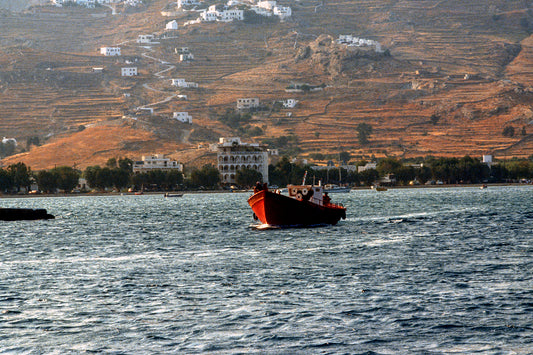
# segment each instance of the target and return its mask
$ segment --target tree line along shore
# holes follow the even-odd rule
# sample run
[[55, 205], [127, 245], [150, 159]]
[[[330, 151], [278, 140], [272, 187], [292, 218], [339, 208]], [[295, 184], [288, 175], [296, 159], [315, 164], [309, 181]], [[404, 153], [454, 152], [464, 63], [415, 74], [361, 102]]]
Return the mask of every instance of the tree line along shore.
[[[104, 166], [89, 166], [83, 171], [67, 166], [61, 166], [46, 170], [34, 171], [23, 163], [16, 163], [0, 169], [0, 190], [4, 195], [42, 193], [46, 194], [94, 192], [102, 193], [144, 191], [148, 192], [169, 191], [194, 191], [248, 189], [264, 179], [260, 173], [251, 169], [240, 169], [236, 175], [236, 184], [231, 186], [222, 185], [218, 169], [209, 164], [183, 172], [176, 170], [157, 170], [133, 173], [133, 161], [127, 158], [110, 158]], [[483, 163], [478, 159], [467, 156], [460, 158], [439, 158], [429, 157], [409, 161], [390, 157], [378, 160], [375, 168], [358, 172], [340, 167], [318, 170], [315, 166], [295, 163], [285, 156], [276, 163], [269, 165], [269, 185], [283, 187], [289, 184], [300, 184], [307, 170], [307, 183], [329, 183], [356, 187], [367, 187], [377, 183], [385, 176], [389, 177], [388, 184], [394, 186], [451, 185], [462, 185], [486, 183], [531, 183], [533, 179], [533, 155], [527, 159], [514, 159], [494, 162], [490, 165]], [[367, 162], [363, 160], [355, 163], [356, 166], [364, 166]], [[80, 184], [80, 178], [85, 179], [85, 184]]]

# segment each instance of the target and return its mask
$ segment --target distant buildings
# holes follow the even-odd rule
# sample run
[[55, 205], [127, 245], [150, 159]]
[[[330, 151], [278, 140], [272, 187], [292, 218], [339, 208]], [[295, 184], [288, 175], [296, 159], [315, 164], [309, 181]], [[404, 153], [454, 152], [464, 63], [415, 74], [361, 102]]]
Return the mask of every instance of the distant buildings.
[[192, 82], [188, 82], [184, 79], [183, 78], [179, 78], [177, 79], [171, 79], [171, 84], [172, 86], [176, 86], [182, 88], [196, 88], [198, 87], [198, 83]]
[[345, 45], [349, 47], [374, 47], [375, 51], [379, 53], [383, 52], [382, 48], [380, 43], [374, 40], [362, 38], [351, 35], [339, 35], [339, 38], [337, 40], [337, 44]]
[[266, 147], [255, 143], [244, 143], [236, 136], [231, 138], [220, 138], [219, 143], [216, 147], [217, 151], [217, 155], [218, 169], [221, 175], [221, 182], [224, 184], [231, 184], [236, 183], [236, 173], [241, 169], [254, 169], [262, 174], [262, 181], [268, 183], [268, 153]]
[[259, 107], [259, 98], [239, 98], [241, 99], [237, 99], [237, 103], [236, 106], [238, 110], [247, 110], [257, 108]]
[[121, 54], [121, 48], [119, 47], [101, 47], [100, 49], [100, 53], [105, 56], [120, 56]]
[[177, 30], [178, 28], [178, 24], [176, 20], [171, 20], [173, 21], [168, 22], [165, 27], [166, 30]]
[[137, 76], [138, 74], [137, 67], [123, 67], [125, 68], [121, 68], [121, 76], [128, 76], [126, 77]]
[[173, 118], [183, 123], [193, 124], [192, 123], [192, 116], [189, 115], [188, 112], [173, 112]]
[[155, 170], [177, 170], [183, 173], [183, 164], [179, 163], [175, 161], [171, 161], [169, 158], [165, 158], [163, 154], [154, 154], [152, 155], [142, 156], [141, 161], [135, 161], [133, 164], [133, 173], [145, 172]]
[[152, 43], [152, 42], [155, 38], [155, 36], [153, 35], [139, 35], [137, 41], [137, 43]]

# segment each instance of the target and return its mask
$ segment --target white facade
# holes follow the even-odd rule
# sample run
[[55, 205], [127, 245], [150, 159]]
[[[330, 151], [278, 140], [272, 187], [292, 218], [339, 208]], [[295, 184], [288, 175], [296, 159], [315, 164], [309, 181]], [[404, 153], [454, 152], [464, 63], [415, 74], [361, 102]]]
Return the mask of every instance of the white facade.
[[191, 53], [183, 53], [185, 54], [180, 54], [179, 58], [180, 62], [186, 61], [190, 61], [194, 59], [194, 55]]
[[483, 155], [482, 158], [482, 162], [487, 165], [490, 166], [492, 165], [493, 159], [492, 155]]
[[357, 170], [359, 173], [364, 171], [372, 169], [376, 169], [377, 167], [377, 163], [373, 162], [370, 162], [363, 166], [359, 166], [358, 165]]
[[182, 78], [178, 78], [180, 79], [171, 79], [171, 85], [183, 88], [197, 88], [198, 86], [198, 84], [194, 82], [188, 82], [184, 79]]
[[219, 12], [216, 5], [212, 5], [207, 9], [200, 13], [200, 18], [202, 21], [209, 22], [217, 21], [228, 22], [235, 20], [244, 20], [244, 11], [237, 9], [225, 9]]
[[178, 22], [175, 20], [169, 21], [166, 25], [165, 29], [168, 30], [177, 30], [178, 28]]
[[137, 43], [150, 43], [154, 40], [155, 36], [153, 35], [139, 35], [137, 41]]
[[188, 112], [173, 112], [173, 118], [183, 123], [187, 123], [192, 124], [192, 116], [189, 115]]
[[199, 1], [195, 0], [177, 0], [177, 6], [178, 8], [182, 8], [183, 6], [187, 6], [198, 5], [199, 3]]
[[294, 99], [285, 99], [287, 100], [283, 100], [282, 103], [284, 108], [293, 108], [297, 105], [298, 101]]
[[256, 143], [242, 143], [239, 137], [234, 137], [230, 138], [220, 138], [217, 147], [217, 153], [218, 169], [221, 175], [221, 182], [225, 184], [235, 183], [236, 172], [241, 169], [252, 169], [261, 173], [263, 182], [268, 183], [268, 153], [265, 146], [262, 146]]
[[135, 161], [133, 164], [133, 173], [152, 171], [150, 170], [177, 170], [181, 172], [183, 171], [183, 165], [175, 161], [171, 161], [169, 158], [165, 158], [163, 154], [155, 154], [151, 155], [143, 156], [141, 161]]
[[339, 38], [337, 39], [337, 43], [345, 45], [349, 47], [374, 47], [376, 52], [383, 52], [382, 48], [380, 43], [374, 40], [369, 39], [361, 38], [351, 35], [339, 35]]
[[101, 47], [99, 52], [105, 56], [119, 56], [121, 55], [121, 51], [120, 47]]
[[240, 110], [258, 108], [259, 106], [259, 99], [257, 98], [241, 98], [237, 100], [237, 109]]
[[125, 68], [121, 68], [121, 75], [124, 76], [138, 76], [137, 67], [123, 67]]
[[292, 16], [292, 11], [290, 7], [276, 6], [275, 8], [274, 6], [273, 13], [274, 15], [280, 17], [280, 19], [284, 19]]

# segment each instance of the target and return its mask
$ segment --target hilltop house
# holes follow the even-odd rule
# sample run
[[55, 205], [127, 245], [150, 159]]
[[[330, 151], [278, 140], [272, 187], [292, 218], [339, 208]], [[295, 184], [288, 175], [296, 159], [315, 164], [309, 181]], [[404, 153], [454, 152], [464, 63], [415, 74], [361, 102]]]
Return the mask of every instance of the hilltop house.
[[122, 68], [121, 69], [121, 76], [126, 76], [128, 77], [133, 76], [137, 76], [138, 74], [137, 67], [124, 67]]
[[187, 123], [192, 124], [192, 116], [189, 115], [188, 112], [173, 112], [173, 118], [183, 123]]
[[259, 106], [259, 98], [239, 98], [241, 99], [237, 99], [237, 110], [244, 110], [258, 108]]
[[383, 51], [379, 42], [369, 39], [361, 38], [351, 35], [340, 35], [336, 42], [339, 44], [345, 45], [349, 47], [374, 47], [376, 52], [382, 53]]
[[221, 175], [221, 183], [228, 184], [236, 183], [236, 174], [239, 169], [252, 169], [261, 173], [263, 182], [268, 183], [268, 153], [266, 147], [255, 143], [242, 143], [239, 137], [234, 137], [230, 138], [220, 138], [219, 143], [216, 147], [217, 151], [217, 155], [218, 169]]
[[175, 161], [165, 158], [163, 154], [155, 154], [151, 155], [143, 156], [141, 161], [135, 161], [133, 164], [133, 173], [145, 172], [149, 171], [158, 170], [177, 170], [183, 173], [183, 165]]
[[121, 55], [121, 51], [120, 47], [101, 47], [99, 52], [105, 56], [119, 56]]
[[178, 24], [176, 20], [171, 20], [173, 21], [168, 22], [166, 25], [165, 29], [168, 30], [177, 30], [178, 28]]

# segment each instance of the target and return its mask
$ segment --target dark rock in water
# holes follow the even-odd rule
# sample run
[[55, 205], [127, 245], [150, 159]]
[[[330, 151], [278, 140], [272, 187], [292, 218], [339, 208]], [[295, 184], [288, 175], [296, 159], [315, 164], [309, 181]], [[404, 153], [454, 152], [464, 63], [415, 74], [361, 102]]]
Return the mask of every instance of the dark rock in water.
[[46, 209], [29, 209], [7, 208], [0, 208], [0, 220], [6, 221], [25, 220], [51, 219], [56, 218], [52, 215], [47, 213]]

